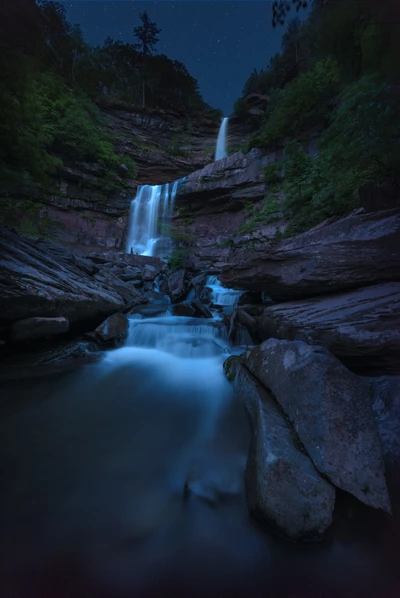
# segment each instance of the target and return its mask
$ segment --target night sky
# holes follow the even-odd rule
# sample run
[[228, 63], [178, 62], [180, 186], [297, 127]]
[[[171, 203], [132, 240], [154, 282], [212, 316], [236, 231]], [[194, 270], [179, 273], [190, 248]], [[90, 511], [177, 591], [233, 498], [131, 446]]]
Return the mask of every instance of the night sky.
[[146, 9], [151, 19], [162, 29], [156, 51], [184, 63], [191, 75], [197, 79], [204, 99], [215, 108], [220, 108], [226, 116], [232, 112], [234, 103], [241, 94], [244, 83], [254, 68], [259, 69], [266, 67], [271, 57], [280, 50], [281, 38], [284, 32], [284, 26], [273, 29], [271, 21], [271, 0], [246, 0], [226, 1], [210, 0], [163, 0], [151, 1], [122, 0], [112, 1], [86, 0], [64, 1], [69, 22], [80, 24], [87, 42], [93, 45], [101, 44], [108, 37], [125, 42], [133, 43], [133, 27], [140, 24], [139, 13]]

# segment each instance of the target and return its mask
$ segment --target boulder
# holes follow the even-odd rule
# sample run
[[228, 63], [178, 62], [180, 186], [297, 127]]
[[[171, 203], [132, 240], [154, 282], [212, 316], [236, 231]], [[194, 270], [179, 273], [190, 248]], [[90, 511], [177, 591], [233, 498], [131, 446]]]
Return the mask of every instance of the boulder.
[[154, 304], [164, 304], [169, 302], [169, 300], [168, 296], [164, 293], [158, 292], [153, 290], [149, 290], [144, 292], [144, 295], [147, 299], [149, 303]]
[[102, 283], [106, 286], [115, 290], [123, 299], [123, 307], [120, 311], [131, 309], [136, 306], [148, 302], [147, 298], [138, 290], [137, 290], [133, 284], [124, 282], [110, 270], [103, 270], [94, 275], [94, 279]]
[[11, 340], [15, 342], [29, 340], [33, 340], [42, 338], [51, 337], [67, 332], [69, 329], [69, 323], [68, 319], [63, 317], [53, 318], [47, 318], [36, 317], [20, 320], [13, 323], [11, 330]]
[[192, 300], [191, 304], [196, 312], [198, 312], [202, 317], [207, 318], [213, 318], [212, 314], [207, 307], [198, 300], [197, 299], [193, 300]]
[[370, 372], [400, 374], [400, 281], [366, 287], [353, 291], [278, 304], [265, 309], [262, 316], [257, 322], [257, 327], [262, 340], [272, 337], [291, 340], [297, 339], [324, 346], [337, 356], [352, 369]]
[[269, 340], [245, 353], [244, 363], [249, 369], [274, 395], [288, 418], [317, 469], [339, 488], [348, 492], [369, 506], [390, 512], [391, 508], [386, 484], [382, 451], [376, 421], [373, 413], [368, 385], [365, 381], [349, 371], [342, 363], [322, 347], [308, 345], [301, 341]]
[[128, 337], [129, 323], [128, 317], [121, 313], [115, 313], [109, 317], [96, 328], [95, 333], [96, 340], [104, 344], [112, 344], [117, 345], [123, 342]]
[[372, 405], [377, 421], [380, 438], [384, 455], [389, 461], [400, 463], [400, 376], [384, 376], [375, 378], [365, 378], [369, 384], [372, 398]]
[[139, 305], [130, 310], [127, 314], [136, 314], [140, 315], [144, 317], [154, 317], [158, 316], [167, 312], [171, 309], [171, 304], [152, 304], [150, 305]]
[[172, 313], [174, 316], [193, 317], [195, 316], [195, 310], [190, 303], [179, 303], [172, 306]]
[[335, 501], [335, 488], [319, 474], [312, 462], [302, 449], [296, 435], [273, 398], [242, 364], [239, 358], [231, 357], [224, 364], [224, 370], [227, 377], [233, 384], [235, 393], [242, 403], [248, 415], [253, 433], [248, 458], [245, 477], [247, 501], [250, 512], [257, 518], [276, 527], [279, 531], [296, 540], [319, 539], [330, 525]]
[[262, 243], [258, 249], [243, 249], [231, 255], [230, 263], [222, 268], [220, 279], [225, 287], [265, 292], [271, 299], [283, 301], [346, 290], [383, 282], [400, 280], [400, 209], [393, 209], [372, 213], [354, 214], [335, 222], [328, 221], [304, 233], [283, 241], [272, 247], [266, 248]]
[[172, 302], [176, 302], [185, 295], [186, 291], [185, 282], [185, 269], [180, 269], [170, 274], [167, 280], [168, 288], [168, 293], [170, 297]]
[[124, 300], [116, 289], [111, 285], [107, 285], [106, 281], [100, 282], [78, 267], [70, 250], [49, 242], [43, 247], [33, 241], [17, 235], [4, 227], [0, 227], [0, 322], [6, 323], [33, 317], [64, 317], [73, 322], [105, 316], [124, 308]]
[[155, 279], [158, 275], [160, 271], [150, 264], [146, 264], [144, 267], [142, 274], [142, 279], [147, 282], [150, 281], [154, 281]]

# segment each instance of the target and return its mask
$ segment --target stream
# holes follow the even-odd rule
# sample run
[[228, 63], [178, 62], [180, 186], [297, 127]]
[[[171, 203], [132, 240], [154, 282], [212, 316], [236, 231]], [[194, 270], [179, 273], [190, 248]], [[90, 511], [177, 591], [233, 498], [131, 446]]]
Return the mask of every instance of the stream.
[[[399, 583], [395, 544], [399, 529], [396, 518], [389, 528], [379, 514], [358, 507], [349, 499], [339, 498], [335, 523], [325, 542], [298, 546], [258, 527], [248, 515], [243, 481], [250, 435], [247, 417], [223, 374], [222, 365], [228, 354], [244, 352], [244, 346], [231, 346], [218, 311], [212, 320], [172, 316], [167, 312], [155, 318], [131, 317], [129, 336], [123, 347], [105, 352], [100, 362], [75, 371], [0, 385], [0, 460], [2, 491], [0, 497], [0, 594], [2, 598], [117, 598], [144, 596], [206, 598], [327, 596], [334, 597], [396, 596]], [[238, 301], [239, 293], [223, 289], [216, 279], [209, 281], [215, 303], [230, 308]]]

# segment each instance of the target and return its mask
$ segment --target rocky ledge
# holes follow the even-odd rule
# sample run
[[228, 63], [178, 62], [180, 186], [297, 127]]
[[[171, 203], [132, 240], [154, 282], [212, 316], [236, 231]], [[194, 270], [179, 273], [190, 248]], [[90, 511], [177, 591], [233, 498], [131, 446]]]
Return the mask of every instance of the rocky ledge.
[[242, 249], [230, 255], [229, 263], [222, 269], [220, 280], [227, 287], [247, 290], [262, 291], [275, 301], [283, 301], [351, 289], [379, 282], [400, 280], [400, 209], [394, 209], [371, 213], [357, 213], [335, 222], [327, 221], [302, 234], [283, 241], [272, 247], [266, 249], [264, 244], [258, 249]]

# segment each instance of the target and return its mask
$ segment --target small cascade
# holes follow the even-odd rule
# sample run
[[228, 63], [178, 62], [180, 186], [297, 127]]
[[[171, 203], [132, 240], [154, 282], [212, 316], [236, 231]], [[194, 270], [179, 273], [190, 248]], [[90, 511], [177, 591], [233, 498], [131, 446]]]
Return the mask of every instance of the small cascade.
[[232, 307], [236, 306], [243, 291], [225, 288], [218, 279], [217, 276], [208, 276], [205, 286], [212, 289], [212, 303], [219, 306], [226, 307]]
[[172, 249], [172, 243], [170, 238], [166, 229], [172, 217], [176, 193], [178, 188], [179, 180], [171, 184], [149, 186], [151, 185], [146, 185], [139, 187], [136, 197], [131, 201], [130, 220], [128, 232], [126, 249], [127, 253], [132, 253], [163, 258], [169, 255]]
[[218, 135], [215, 156], [215, 161], [222, 159], [227, 157], [226, 143], [227, 129], [228, 121], [228, 117], [224, 117], [222, 120]]
[[230, 352], [226, 328], [219, 321], [177, 316], [172, 316], [167, 313], [160, 317], [148, 318], [130, 318], [130, 329], [126, 345], [130, 346], [155, 349], [174, 355], [180, 358], [201, 358], [214, 357]]

